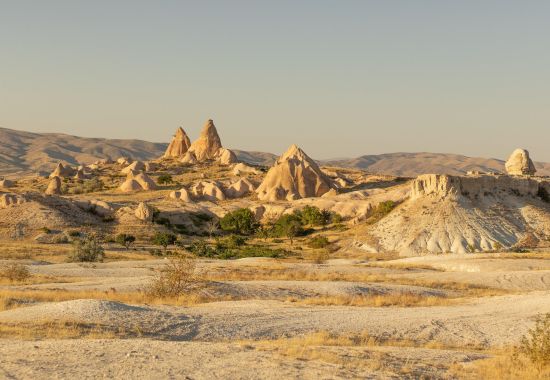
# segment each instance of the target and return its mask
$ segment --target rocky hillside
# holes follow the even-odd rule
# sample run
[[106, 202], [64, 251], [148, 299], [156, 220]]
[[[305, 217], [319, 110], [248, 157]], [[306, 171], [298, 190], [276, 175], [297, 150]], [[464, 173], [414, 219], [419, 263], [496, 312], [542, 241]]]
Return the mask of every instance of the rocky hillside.
[[[138, 160], [150, 160], [164, 155], [168, 143], [155, 143], [138, 140], [86, 138], [54, 133], [42, 134], [0, 128], [0, 176], [22, 172], [33, 173], [39, 172], [50, 173], [59, 161], [72, 165], [80, 163], [90, 163], [103, 158], [110, 157], [115, 159], [122, 156], [128, 156]], [[373, 173], [412, 177], [425, 173], [460, 175], [472, 170], [484, 172], [492, 171], [504, 172], [504, 161], [496, 159], [475, 158], [452, 154], [436, 153], [391, 153], [379, 155], [367, 155], [352, 159], [330, 160], [319, 161], [324, 165], [361, 169]], [[278, 156], [272, 153], [233, 150], [239, 160], [250, 164], [270, 166], [275, 162]], [[550, 163], [534, 162], [538, 175], [550, 175]]]
[[167, 144], [154, 143], [138, 140], [125, 140], [77, 137], [64, 134], [41, 134], [0, 128], [0, 175], [7, 175], [19, 172], [49, 172], [60, 162], [75, 165], [79, 163], [90, 163], [102, 158], [110, 157], [115, 158], [123, 156], [129, 156], [143, 161], [161, 156], [165, 151]]
[[[377, 155], [366, 155], [353, 159], [347, 159], [324, 161], [323, 164], [332, 166], [352, 168], [365, 170], [372, 173], [411, 177], [415, 177], [425, 173], [459, 175], [467, 173], [469, 171], [492, 172], [505, 172], [504, 160], [469, 157], [455, 154], [435, 153], [422, 153], [393, 153]], [[538, 175], [550, 175], [550, 163], [534, 162]]]

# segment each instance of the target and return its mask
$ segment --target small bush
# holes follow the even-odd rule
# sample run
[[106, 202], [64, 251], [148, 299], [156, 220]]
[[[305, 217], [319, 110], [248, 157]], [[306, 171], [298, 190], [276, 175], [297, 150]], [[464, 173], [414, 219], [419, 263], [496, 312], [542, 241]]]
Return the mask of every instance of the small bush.
[[104, 258], [104, 250], [99, 240], [96, 236], [89, 236], [84, 239], [80, 239], [76, 240], [73, 244], [73, 250], [69, 258], [73, 262], [102, 262]]
[[254, 233], [257, 229], [259, 225], [256, 221], [254, 215], [250, 209], [242, 208], [228, 213], [220, 220], [220, 226], [222, 230], [234, 233], [245, 235], [249, 235]]
[[167, 184], [171, 184], [174, 182], [172, 176], [170, 175], [160, 175], [157, 180], [158, 184], [162, 185]]
[[539, 186], [538, 195], [544, 202], [550, 203], [550, 195], [545, 187], [541, 186]]
[[174, 234], [163, 232], [159, 232], [154, 235], [152, 239], [152, 243], [156, 245], [162, 246], [165, 252], [169, 245], [173, 245], [177, 240], [176, 236]]
[[81, 235], [81, 233], [79, 231], [75, 230], [71, 230], [67, 232], [67, 235], [70, 237], [80, 237]]
[[127, 234], [118, 234], [115, 238], [115, 242], [120, 245], [126, 248], [126, 250], [129, 250], [131, 246], [136, 240], [135, 236]]
[[197, 289], [200, 284], [196, 269], [196, 259], [188, 255], [178, 255], [170, 258], [168, 263], [162, 268], [150, 284], [146, 290], [147, 294], [153, 297], [176, 297], [188, 293]]
[[48, 234], [50, 234], [52, 232], [51, 229], [47, 228], [48, 227], [44, 227], [41, 229], [43, 233]]
[[550, 313], [547, 314], [536, 319], [535, 327], [529, 330], [528, 334], [522, 339], [519, 350], [526, 355], [539, 371], [550, 364]]
[[32, 276], [29, 270], [25, 265], [18, 263], [8, 263], [3, 266], [0, 270], [0, 277], [5, 278], [12, 282], [20, 282], [24, 281]]
[[222, 239], [218, 239], [216, 242], [216, 248], [219, 249], [227, 248], [230, 249], [238, 248], [246, 244], [246, 240], [247, 239], [242, 236], [236, 235], [230, 235]]
[[375, 209], [374, 209], [372, 214], [367, 221], [368, 224], [372, 224], [375, 223], [380, 220], [391, 212], [397, 205], [397, 203], [393, 201], [389, 200], [379, 203]]
[[273, 235], [276, 237], [285, 237], [289, 239], [291, 244], [293, 244], [293, 240], [295, 237], [303, 235], [305, 232], [301, 220], [301, 215], [294, 213], [296, 214], [290, 214], [282, 215], [276, 222], [273, 228]]
[[308, 241], [307, 245], [311, 248], [317, 249], [324, 248], [330, 245], [330, 243], [328, 239], [324, 236], [316, 236]]

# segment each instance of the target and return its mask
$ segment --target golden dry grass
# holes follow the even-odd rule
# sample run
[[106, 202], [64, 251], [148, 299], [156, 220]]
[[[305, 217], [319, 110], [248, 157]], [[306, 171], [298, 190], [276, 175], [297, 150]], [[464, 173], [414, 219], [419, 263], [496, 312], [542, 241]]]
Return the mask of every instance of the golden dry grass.
[[458, 303], [458, 299], [454, 299], [443, 297], [425, 295], [403, 292], [405, 293], [391, 294], [369, 295], [326, 296], [313, 297], [302, 299], [290, 298], [286, 301], [295, 303], [299, 305], [332, 306], [346, 306], [369, 307], [388, 307], [392, 306], [405, 307], [447, 306]]
[[0, 338], [5, 338], [26, 340], [45, 339], [111, 339], [141, 336], [141, 332], [138, 328], [128, 331], [122, 327], [116, 328], [106, 327], [99, 324], [75, 322], [67, 320], [67, 321], [41, 321], [31, 324], [0, 324]]
[[55, 290], [12, 290], [4, 289], [0, 291], [0, 311], [6, 310], [36, 302], [57, 302], [81, 299], [92, 299], [116, 301], [128, 304], [190, 306], [210, 302], [235, 300], [235, 298], [228, 296], [214, 297], [201, 294], [186, 294], [175, 297], [152, 297], [144, 292], [126, 292], [104, 291], [89, 290], [77, 291]]
[[461, 297], [477, 297], [492, 296], [510, 294], [510, 291], [475, 284], [455, 282], [446, 282], [396, 276], [389, 274], [384, 274], [357, 272], [348, 273], [344, 272], [330, 271], [307, 270], [298, 268], [292, 268], [282, 265], [273, 264], [264, 266], [245, 266], [229, 268], [213, 268], [204, 274], [204, 279], [212, 281], [260, 281], [264, 280], [293, 281], [342, 281], [372, 283], [387, 283], [432, 288], [442, 290], [457, 291]]
[[513, 353], [515, 348], [510, 348], [506, 350], [502, 350], [497, 354], [487, 359], [479, 360], [467, 365], [454, 364], [451, 368], [450, 373], [458, 378], [479, 380], [486, 379], [513, 380], [519, 379], [526, 380], [550, 379], [550, 365], [539, 369], [525, 356], [521, 354]]

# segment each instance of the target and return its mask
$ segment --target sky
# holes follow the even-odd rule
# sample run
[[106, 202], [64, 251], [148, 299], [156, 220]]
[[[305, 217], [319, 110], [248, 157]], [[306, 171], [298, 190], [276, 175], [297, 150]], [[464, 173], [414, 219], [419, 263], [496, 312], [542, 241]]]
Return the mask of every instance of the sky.
[[182, 126], [193, 141], [208, 118], [213, 118], [225, 147], [281, 153], [294, 142], [315, 158], [324, 159], [396, 152], [440, 152], [482, 157], [506, 158], [516, 147], [527, 148], [535, 161], [550, 161], [550, 1], [470, 0], [453, 1], [437, 0], [276, 0], [201, 0], [194, 1], [142, 0], [0, 0], [0, 127], [39, 132], [61, 132], [80, 136], [141, 139], [167, 143], [177, 127]]

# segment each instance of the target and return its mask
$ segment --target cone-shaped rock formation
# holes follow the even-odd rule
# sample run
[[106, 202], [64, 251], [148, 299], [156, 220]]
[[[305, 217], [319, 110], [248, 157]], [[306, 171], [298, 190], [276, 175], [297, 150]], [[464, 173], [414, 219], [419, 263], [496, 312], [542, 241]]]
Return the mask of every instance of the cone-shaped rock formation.
[[274, 201], [279, 200], [292, 200], [310, 197], [319, 197], [335, 187], [331, 179], [323, 173], [315, 161], [308, 156], [296, 145], [292, 145], [277, 161], [269, 171], [261, 184], [256, 191], [260, 200]]
[[165, 158], [169, 158], [171, 157], [178, 158], [182, 157], [188, 150], [191, 145], [190, 139], [185, 132], [181, 126], [177, 130], [164, 155]]

